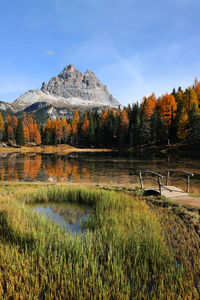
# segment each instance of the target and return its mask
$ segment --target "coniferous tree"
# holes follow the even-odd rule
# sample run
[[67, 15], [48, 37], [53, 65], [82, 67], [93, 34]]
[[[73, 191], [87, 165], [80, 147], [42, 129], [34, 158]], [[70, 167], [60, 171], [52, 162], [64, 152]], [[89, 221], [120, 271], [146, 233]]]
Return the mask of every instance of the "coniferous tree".
[[168, 135], [170, 143], [173, 144], [177, 141], [177, 131], [175, 119], [173, 111], [173, 107], [172, 106], [171, 118], [170, 127], [169, 125]]
[[158, 145], [164, 144], [166, 140], [165, 133], [165, 127], [164, 122], [159, 113], [157, 108], [156, 107], [152, 116], [151, 115], [151, 120], [150, 133], [151, 141]]
[[16, 142], [18, 145], [23, 146], [25, 145], [25, 141], [24, 132], [22, 118], [19, 118], [18, 121], [18, 123], [16, 131]]
[[97, 116], [96, 124], [97, 124], [95, 131], [95, 137], [96, 145], [97, 147], [101, 147], [102, 145], [101, 130], [101, 125], [100, 118], [101, 117]]
[[45, 129], [44, 137], [43, 142], [45, 145], [50, 145], [51, 141], [51, 135], [48, 129]]
[[94, 146], [95, 142], [95, 130], [93, 117], [90, 113], [89, 118], [89, 123], [88, 136], [89, 144], [90, 146]]
[[140, 119], [139, 134], [139, 139], [138, 137], [139, 143], [140, 146], [145, 144], [148, 143], [149, 139], [149, 128], [147, 122], [143, 116], [141, 116]]
[[131, 134], [132, 135], [131, 138], [133, 142], [133, 146], [136, 146], [140, 145], [140, 127], [141, 129], [140, 124], [141, 126], [140, 122], [140, 118], [139, 109], [137, 110], [135, 106], [134, 118], [134, 122], [133, 120]]
[[200, 143], [200, 114], [199, 114], [197, 106], [194, 104], [192, 109], [189, 114], [189, 122], [188, 141], [191, 143]]

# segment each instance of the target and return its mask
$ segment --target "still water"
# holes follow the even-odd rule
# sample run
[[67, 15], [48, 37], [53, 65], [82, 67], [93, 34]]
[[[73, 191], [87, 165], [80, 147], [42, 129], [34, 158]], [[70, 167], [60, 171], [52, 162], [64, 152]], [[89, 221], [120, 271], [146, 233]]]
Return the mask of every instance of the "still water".
[[84, 221], [86, 217], [90, 214], [91, 214], [91, 207], [89, 208], [83, 205], [67, 204], [62, 203], [56, 204], [49, 203], [44, 205], [38, 204], [34, 204], [33, 208], [37, 214], [40, 214], [53, 221], [54, 223], [58, 224], [67, 231], [71, 231], [73, 234], [76, 233], [83, 233], [84, 229]]
[[5, 154], [0, 157], [0, 181], [36, 181], [65, 182], [109, 184], [126, 184], [135, 186], [139, 184], [138, 175], [138, 170], [142, 169], [155, 171], [165, 176], [168, 168], [181, 169], [194, 173], [195, 175], [191, 180], [191, 186], [190, 191], [194, 193], [200, 193], [200, 157], [186, 157], [178, 155], [172, 155], [162, 154], [164, 155], [149, 154], [141, 156], [137, 156], [131, 153], [73, 153], [68, 155], [46, 154], [19, 154], [14, 153], [10, 154]]

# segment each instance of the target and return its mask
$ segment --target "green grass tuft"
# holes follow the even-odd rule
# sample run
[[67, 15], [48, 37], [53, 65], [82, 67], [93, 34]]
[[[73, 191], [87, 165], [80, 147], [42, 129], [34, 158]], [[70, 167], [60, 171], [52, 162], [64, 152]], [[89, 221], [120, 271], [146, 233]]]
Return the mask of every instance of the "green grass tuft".
[[[152, 208], [141, 199], [119, 192], [101, 190], [89, 188], [46, 185], [21, 185], [0, 186], [0, 210], [0, 298], [7, 299], [179, 299], [198, 299], [200, 290], [199, 265], [200, 257], [199, 246], [199, 238], [192, 229], [188, 230], [182, 220], [170, 210], [165, 211], [163, 207]], [[85, 222], [86, 231], [83, 235], [67, 233], [57, 225], [34, 213], [28, 204], [53, 202], [60, 203], [67, 202], [91, 205], [94, 212]]]

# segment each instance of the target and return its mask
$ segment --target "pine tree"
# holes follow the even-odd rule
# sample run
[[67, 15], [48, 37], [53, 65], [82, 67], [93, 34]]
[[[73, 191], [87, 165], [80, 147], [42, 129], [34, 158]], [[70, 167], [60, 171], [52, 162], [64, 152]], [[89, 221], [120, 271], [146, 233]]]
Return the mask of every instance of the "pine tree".
[[193, 88], [189, 88], [185, 90], [183, 97], [184, 106], [186, 110], [186, 111], [189, 115], [190, 110], [193, 108], [193, 104], [194, 104], [198, 107], [199, 102], [198, 99], [197, 95], [194, 89]]
[[51, 135], [48, 129], [46, 128], [45, 127], [44, 140], [43, 141], [44, 145], [49, 145], [51, 142]]
[[151, 117], [151, 123], [150, 130], [151, 142], [153, 142], [158, 145], [163, 144], [166, 142], [166, 133], [163, 119], [162, 118], [159, 113], [157, 108], [155, 108], [154, 113]]
[[90, 115], [89, 119], [89, 123], [88, 138], [90, 146], [94, 146], [95, 142], [95, 130], [93, 117], [94, 116]]
[[168, 134], [169, 140], [171, 144], [175, 143], [177, 139], [177, 131], [175, 119], [173, 111], [173, 106], [172, 108], [171, 119], [170, 126], [168, 132]]
[[149, 139], [149, 128], [147, 122], [143, 116], [140, 119], [139, 135], [138, 139], [139, 141], [139, 145], [143, 145], [147, 143]]
[[25, 141], [24, 132], [22, 118], [19, 118], [18, 121], [18, 123], [16, 131], [16, 142], [18, 145], [23, 146], [25, 145]]
[[189, 114], [189, 124], [188, 141], [191, 143], [200, 143], [200, 114], [198, 113], [198, 109], [196, 105], [194, 104], [192, 109]]
[[88, 143], [88, 134], [90, 122], [89, 122], [87, 114], [85, 114], [84, 120], [82, 125], [81, 128], [81, 144], [85, 145], [86, 147]]

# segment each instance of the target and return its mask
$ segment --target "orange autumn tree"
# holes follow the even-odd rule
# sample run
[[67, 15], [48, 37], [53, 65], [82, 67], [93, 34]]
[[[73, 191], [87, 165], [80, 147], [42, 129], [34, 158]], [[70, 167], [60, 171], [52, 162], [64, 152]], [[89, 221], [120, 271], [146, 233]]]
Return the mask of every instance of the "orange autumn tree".
[[195, 83], [194, 87], [196, 94], [198, 98], [199, 103], [200, 105], [200, 83], [196, 77], [195, 79]]
[[153, 116], [154, 110], [158, 102], [154, 93], [152, 93], [153, 94], [148, 97], [149, 98], [144, 97], [143, 100], [142, 104], [141, 102], [140, 110], [142, 110], [144, 116], [147, 121], [150, 121], [152, 114]]
[[38, 145], [42, 144], [41, 143], [41, 136], [39, 130], [37, 129], [34, 135], [34, 142]]
[[3, 118], [1, 112], [0, 115], [0, 130], [3, 131], [4, 129], [4, 123]]
[[103, 113], [101, 115], [101, 124], [103, 125], [105, 122], [108, 116], [107, 110], [104, 108]]
[[84, 119], [83, 123], [82, 128], [81, 128], [84, 134], [86, 135], [87, 132], [89, 127], [89, 121], [86, 113]]
[[121, 134], [125, 135], [125, 133], [126, 135], [128, 131], [129, 121], [128, 116], [125, 110], [124, 109], [121, 111], [120, 118], [120, 130]]
[[85, 115], [82, 127], [81, 128], [82, 139], [84, 144], [87, 144], [88, 137], [88, 133], [90, 122], [89, 122], [87, 114], [85, 112]]
[[0, 141], [1, 141], [3, 137], [4, 125], [4, 124], [3, 118], [0, 112]]
[[63, 133], [63, 142], [66, 143], [68, 142], [69, 137], [71, 133], [71, 125], [66, 121], [65, 117], [62, 117], [61, 124], [62, 129]]
[[175, 113], [177, 109], [177, 105], [175, 101], [174, 95], [168, 94], [167, 93], [161, 97], [158, 102], [158, 109], [159, 113], [164, 121], [166, 126], [168, 127], [170, 125], [172, 117], [172, 111], [173, 113], [173, 117], [175, 117]]
[[41, 145], [41, 138], [40, 133], [38, 129], [38, 127], [35, 121], [32, 116], [28, 115], [25, 115], [24, 118], [23, 123], [24, 131], [25, 141], [28, 142], [34, 142], [39, 145], [40, 143]]
[[62, 123], [59, 117], [57, 120], [57, 128], [56, 133], [57, 139], [59, 143], [60, 145], [61, 143], [61, 142], [63, 139], [63, 132]]
[[199, 103], [197, 95], [194, 89], [192, 88], [187, 88], [184, 93], [183, 96], [183, 105], [186, 109], [187, 113], [188, 113], [188, 115], [191, 110], [194, 104], [198, 109], [198, 107]]
[[123, 109], [120, 114], [120, 146], [124, 145], [126, 142], [127, 135], [128, 131], [129, 121], [128, 116], [125, 110]]
[[15, 138], [13, 131], [12, 124], [12, 119], [10, 115], [8, 114], [6, 118], [5, 125], [5, 133], [7, 137], [7, 139], [11, 141], [12, 139], [12, 142]]
[[30, 141], [29, 130], [27, 126], [24, 126], [24, 133], [25, 141], [28, 142]]
[[11, 124], [11, 120], [12, 120], [9, 114], [8, 114], [6, 118], [6, 122], [9, 126]]
[[[44, 127], [44, 133], [48, 131], [51, 136], [51, 138], [53, 138], [55, 144], [57, 143], [61, 144], [63, 141], [63, 143], [67, 143], [71, 134], [72, 130], [71, 126], [66, 120], [64, 116], [63, 116], [61, 120], [60, 118], [54, 119], [52, 122], [49, 118], [47, 121]], [[75, 116], [76, 122], [74, 119], [74, 129], [73, 133], [76, 134], [77, 132], [77, 125], [76, 121], [80, 120], [75, 112]]]
[[72, 134], [75, 135], [76, 135], [78, 131], [78, 127], [76, 122], [74, 119], [72, 122]]
[[51, 119], [48, 119], [45, 125], [45, 128], [49, 130], [50, 133], [52, 130], [52, 123]]
[[73, 120], [74, 119], [77, 125], [78, 123], [79, 125], [79, 114], [77, 109], [75, 109], [74, 114]]
[[77, 110], [77, 108], [74, 112], [73, 120], [72, 123], [72, 127], [71, 125], [72, 129], [71, 131], [72, 135], [71, 137], [72, 139], [72, 144], [75, 145], [77, 144], [78, 140], [78, 132], [79, 118], [79, 114]]
[[183, 107], [180, 112], [179, 115], [178, 121], [177, 124], [177, 136], [180, 140], [184, 141], [188, 134], [188, 127], [189, 117], [188, 115], [185, 107]]

